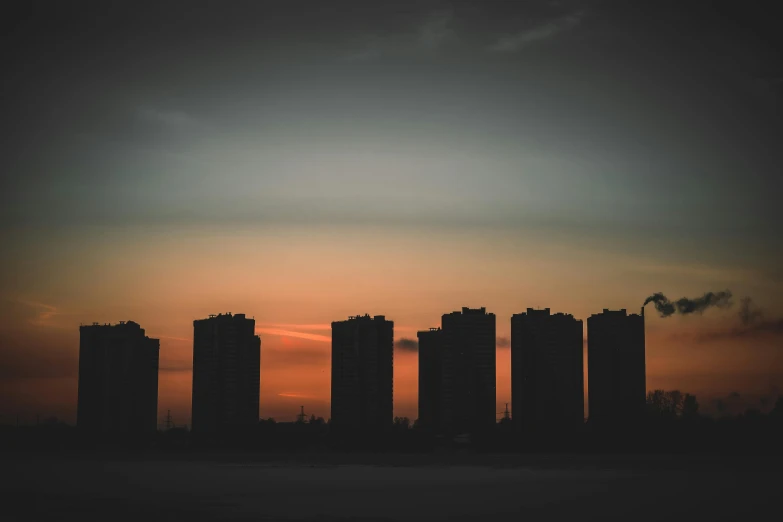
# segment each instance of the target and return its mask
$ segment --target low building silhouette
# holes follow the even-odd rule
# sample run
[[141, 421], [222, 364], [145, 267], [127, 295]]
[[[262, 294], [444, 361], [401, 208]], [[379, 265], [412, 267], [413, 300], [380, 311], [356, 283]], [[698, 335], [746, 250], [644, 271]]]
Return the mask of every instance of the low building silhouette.
[[81, 432], [104, 437], [140, 437], [155, 433], [157, 429], [158, 379], [160, 340], [147, 337], [140, 325], [132, 321], [122, 321], [115, 325], [96, 323], [80, 326], [79, 366], [77, 412], [77, 426]]
[[604, 309], [602, 313], [593, 315], [587, 319], [588, 331], [588, 401], [590, 423], [597, 426], [608, 425], [634, 424], [644, 417], [646, 400], [645, 341], [644, 313], [643, 307], [640, 314], [628, 314], [625, 309], [614, 311]]
[[255, 321], [242, 314], [227, 314], [209, 315], [208, 319], [194, 320], [192, 406], [192, 430], [195, 435], [209, 436], [256, 426], [259, 417], [260, 371], [260, 352], [261, 340], [255, 333]]
[[529, 433], [548, 434], [558, 434], [579, 428], [584, 422], [584, 360], [583, 323], [569, 314], [559, 313], [551, 314], [549, 308], [538, 310], [528, 308], [526, 312], [513, 315], [511, 321], [511, 383], [513, 422], [515, 429]]
[[441, 404], [442, 386], [443, 332], [442, 328], [432, 328], [417, 333], [418, 341], [418, 426], [421, 430], [431, 433], [441, 432], [442, 426], [442, 408]]
[[346, 320], [332, 323], [331, 421], [333, 429], [339, 434], [378, 433], [392, 427], [393, 418], [393, 322], [386, 320], [384, 316], [353, 316]]
[[444, 434], [457, 435], [465, 433], [480, 434], [490, 432], [495, 428], [496, 419], [496, 319], [494, 314], [486, 312], [484, 307], [476, 309], [464, 307], [460, 310], [442, 316], [443, 359], [442, 370], [442, 426]]

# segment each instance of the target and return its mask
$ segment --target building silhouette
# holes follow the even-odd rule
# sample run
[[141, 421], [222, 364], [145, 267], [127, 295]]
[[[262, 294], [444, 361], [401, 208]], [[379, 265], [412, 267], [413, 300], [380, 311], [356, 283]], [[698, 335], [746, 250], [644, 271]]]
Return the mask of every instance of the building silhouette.
[[432, 328], [417, 333], [418, 341], [418, 359], [419, 363], [418, 374], [418, 428], [431, 433], [441, 432], [442, 412], [441, 402], [442, 386], [443, 331], [439, 328]]
[[260, 339], [255, 333], [255, 321], [242, 314], [228, 314], [209, 315], [208, 319], [194, 320], [192, 406], [192, 429], [195, 435], [212, 435], [256, 425], [258, 421], [260, 384]]
[[463, 307], [461, 312], [457, 311], [442, 316], [443, 355], [441, 400], [442, 412], [442, 430], [445, 434], [452, 435], [467, 433], [480, 434], [493, 430], [496, 422], [496, 319], [494, 314], [486, 312], [486, 308], [472, 309]]
[[100, 436], [125, 437], [138, 437], [155, 433], [157, 428], [158, 375], [160, 340], [147, 337], [140, 325], [132, 321], [122, 321], [115, 325], [96, 323], [80, 326], [79, 366], [77, 412], [77, 427], [83, 432]]
[[383, 431], [391, 426], [393, 421], [393, 322], [386, 320], [384, 316], [365, 316], [350, 316], [348, 320], [332, 322], [331, 420], [333, 429], [340, 433], [370, 433]]
[[551, 314], [549, 308], [538, 310], [528, 308], [527, 312], [513, 315], [511, 319], [511, 383], [513, 422], [516, 429], [530, 433], [547, 434], [557, 434], [580, 427], [584, 422], [583, 323], [571, 315], [561, 313]]
[[594, 425], [608, 425], [631, 424], [637, 421], [644, 415], [646, 394], [644, 309], [640, 314], [627, 314], [626, 310], [612, 311], [604, 309], [602, 313], [588, 317], [588, 399], [590, 423]]

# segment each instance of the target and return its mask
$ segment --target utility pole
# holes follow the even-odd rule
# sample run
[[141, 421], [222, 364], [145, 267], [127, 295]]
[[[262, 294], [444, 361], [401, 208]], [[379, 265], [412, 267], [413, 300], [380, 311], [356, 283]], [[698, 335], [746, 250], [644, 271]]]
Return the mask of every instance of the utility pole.
[[505, 409], [503, 413], [503, 417], [505, 420], [509, 420], [510, 418], [509, 403], [505, 403]]
[[167, 414], [165, 422], [166, 429], [169, 430], [175, 427], [173, 420], [171, 416], [170, 410], [167, 410]]
[[297, 416], [297, 422], [304, 423], [306, 419], [306, 415], [304, 411], [304, 406], [300, 406], [300, 412]]

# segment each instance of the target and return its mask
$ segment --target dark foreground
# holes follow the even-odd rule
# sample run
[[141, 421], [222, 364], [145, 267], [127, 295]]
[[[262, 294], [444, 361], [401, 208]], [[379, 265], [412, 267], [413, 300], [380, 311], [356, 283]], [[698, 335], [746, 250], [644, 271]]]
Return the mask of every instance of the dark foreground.
[[463, 520], [467, 521], [548, 520], [571, 516], [584, 520], [760, 520], [779, 512], [779, 459], [758, 457], [614, 456], [436, 455], [317, 455], [281, 456], [225, 454], [216, 455], [75, 455], [39, 456], [18, 454], [3, 456], [2, 520], [95, 520], [146, 521], [153, 520], [306, 521]]

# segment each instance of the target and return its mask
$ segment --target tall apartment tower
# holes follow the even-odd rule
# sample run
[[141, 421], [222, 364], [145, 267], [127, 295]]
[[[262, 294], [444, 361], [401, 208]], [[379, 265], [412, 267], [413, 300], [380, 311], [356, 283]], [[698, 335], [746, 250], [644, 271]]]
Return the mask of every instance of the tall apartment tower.
[[581, 427], [584, 421], [583, 323], [569, 314], [558, 313], [552, 315], [549, 308], [538, 310], [528, 308], [527, 312], [513, 315], [511, 319], [511, 376], [513, 420], [516, 429], [530, 433], [561, 433]]
[[383, 431], [393, 424], [393, 333], [394, 323], [382, 316], [356, 315], [346, 320], [332, 323], [331, 420], [333, 429], [342, 433], [371, 433]]
[[494, 314], [486, 312], [486, 308], [472, 309], [463, 307], [461, 312], [456, 311], [442, 316], [443, 344], [442, 393], [441, 397], [443, 430], [447, 435], [464, 433], [479, 434], [494, 429], [496, 419], [496, 319]]
[[209, 315], [208, 319], [194, 320], [192, 406], [192, 429], [194, 434], [213, 435], [257, 424], [259, 413], [260, 371], [260, 339], [255, 333], [255, 321], [242, 314], [228, 314]]
[[418, 358], [419, 364], [418, 373], [418, 426], [423, 430], [430, 433], [435, 433], [441, 431], [442, 413], [441, 401], [442, 379], [443, 339], [443, 330], [439, 328], [432, 328], [417, 333], [418, 341]]
[[81, 431], [100, 436], [135, 437], [156, 433], [157, 428], [158, 371], [159, 363], [159, 340], [147, 337], [140, 325], [132, 321], [123, 321], [115, 325], [94, 323], [80, 328], [79, 366], [77, 410], [77, 426]]
[[639, 314], [627, 314], [626, 310], [612, 311], [604, 309], [602, 313], [593, 315], [587, 320], [588, 328], [588, 392], [589, 417], [592, 424], [601, 425], [612, 424], [616, 425], [633, 423], [643, 415], [645, 410], [646, 388], [644, 310]]

